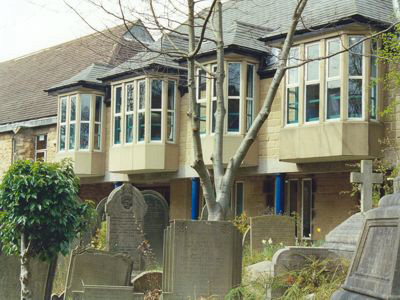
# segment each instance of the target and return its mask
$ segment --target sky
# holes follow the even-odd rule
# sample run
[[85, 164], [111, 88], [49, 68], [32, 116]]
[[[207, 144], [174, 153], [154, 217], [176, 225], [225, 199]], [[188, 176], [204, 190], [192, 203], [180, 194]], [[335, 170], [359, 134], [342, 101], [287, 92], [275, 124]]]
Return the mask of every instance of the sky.
[[[9, 60], [23, 56], [33, 52], [53, 46], [94, 32], [65, 2], [78, 11], [81, 16], [96, 29], [101, 30], [121, 23], [115, 19], [96, 8], [87, 1], [91, 0], [0, 0], [2, 5], [0, 11], [0, 62]], [[130, 5], [134, 5], [135, 9], [143, 6], [143, 0], [122, 0]], [[116, 0], [101, 0], [108, 8], [114, 9], [118, 8]], [[201, 5], [206, 5], [210, 0], [201, 0]], [[172, 0], [172, 2], [178, 2], [183, 0]]]

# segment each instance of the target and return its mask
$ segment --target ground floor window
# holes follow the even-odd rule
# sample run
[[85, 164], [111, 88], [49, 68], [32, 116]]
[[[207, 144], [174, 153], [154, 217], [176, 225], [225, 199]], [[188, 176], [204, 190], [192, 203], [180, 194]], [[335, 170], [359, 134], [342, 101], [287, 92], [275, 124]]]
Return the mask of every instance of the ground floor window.
[[40, 135], [36, 136], [35, 145], [35, 161], [46, 161], [47, 151], [47, 135], [45, 134]]

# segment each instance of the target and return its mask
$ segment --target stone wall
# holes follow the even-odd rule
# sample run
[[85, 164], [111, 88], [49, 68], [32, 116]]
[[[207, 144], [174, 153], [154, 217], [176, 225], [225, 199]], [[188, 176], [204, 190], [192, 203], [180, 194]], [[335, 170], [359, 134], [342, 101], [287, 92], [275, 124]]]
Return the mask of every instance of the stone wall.
[[9, 167], [11, 163], [12, 151], [12, 134], [10, 133], [0, 133], [0, 179]]

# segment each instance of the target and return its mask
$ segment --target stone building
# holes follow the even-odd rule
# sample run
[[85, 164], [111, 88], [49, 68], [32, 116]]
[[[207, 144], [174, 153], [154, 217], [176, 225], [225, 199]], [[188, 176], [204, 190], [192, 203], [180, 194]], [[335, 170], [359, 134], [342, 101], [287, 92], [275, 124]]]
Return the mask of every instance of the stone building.
[[[196, 193], [199, 183], [195, 171], [190, 167], [192, 160], [192, 142], [187, 118], [188, 100], [184, 79], [186, 70], [184, 62], [147, 52], [130, 35], [159, 50], [171, 47], [170, 40], [184, 48], [187, 40], [177, 33], [154, 41], [139, 21], [128, 33], [121, 27], [114, 28], [113, 36], [119, 36], [121, 43], [97, 33], [17, 59], [0, 63], [0, 176], [14, 159], [25, 158], [57, 161], [66, 157], [73, 158], [76, 172], [81, 179], [81, 197], [98, 201], [107, 196], [117, 182], [131, 182], [138, 188], [158, 191], [169, 203], [171, 220], [195, 218], [204, 203]], [[370, 54], [377, 47], [373, 41], [365, 40], [350, 53], [344, 52], [325, 60], [316, 61], [291, 70], [286, 74], [272, 107], [272, 111], [245, 159], [235, 182], [232, 194], [232, 210], [237, 216], [244, 211], [251, 217], [273, 211], [277, 213], [297, 213], [303, 221], [299, 233], [304, 238], [318, 240], [355, 211], [356, 200], [339, 192], [350, 190], [348, 163], [381, 156], [379, 140], [387, 135], [385, 127], [394, 129], [395, 123], [384, 123], [379, 114], [389, 99], [382, 85], [370, 86], [370, 81], [386, 72]], [[224, 2], [224, 24], [226, 75], [225, 89], [227, 113], [224, 140], [224, 163], [234, 153], [256, 115], [267, 92], [274, 72], [275, 56], [284, 39], [295, 1], [242, 0]], [[303, 15], [307, 29], [300, 26], [296, 34], [289, 64], [301, 59], [333, 54], [359, 41], [364, 37], [391, 24], [394, 13], [391, 0], [338, 0], [330, 1], [310, 0]], [[213, 80], [198, 69], [197, 78], [197, 95], [201, 120], [201, 137], [206, 164], [210, 165], [213, 141], [215, 98]], [[215, 69], [216, 57], [214, 45], [206, 41], [198, 56], [206, 68]], [[177, 31], [186, 31], [184, 24]]]

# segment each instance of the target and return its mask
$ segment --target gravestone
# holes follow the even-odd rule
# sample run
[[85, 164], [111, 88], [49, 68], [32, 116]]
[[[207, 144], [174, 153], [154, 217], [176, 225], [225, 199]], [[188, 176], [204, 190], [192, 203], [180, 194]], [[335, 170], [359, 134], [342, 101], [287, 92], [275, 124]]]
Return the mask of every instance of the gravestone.
[[133, 288], [134, 292], [141, 293], [145, 293], [149, 291], [160, 290], [162, 289], [162, 272], [160, 271], [145, 271], [147, 272], [143, 272], [135, 277], [132, 281]]
[[157, 192], [149, 190], [144, 190], [142, 194], [147, 205], [147, 211], [144, 217], [144, 229], [145, 239], [147, 239], [154, 254], [155, 259], [158, 264], [162, 264], [163, 248], [163, 237], [164, 229], [168, 226], [169, 218], [169, 211], [168, 204], [161, 194]]
[[164, 243], [163, 281], [163, 299], [185, 300], [194, 296], [199, 297], [208, 297], [213, 294], [213, 299], [223, 299], [228, 291], [241, 283], [242, 251], [242, 236], [236, 227], [230, 222], [218, 222], [179, 220], [174, 220], [169, 227], [165, 230]]
[[144, 296], [142, 293], [133, 293], [133, 286], [110, 286], [88, 285], [84, 285], [83, 299], [86, 300], [139, 300], [143, 300]]
[[141, 192], [130, 184], [123, 184], [123, 185], [113, 190], [109, 196], [105, 207], [107, 222], [107, 240], [106, 249], [109, 251], [128, 254], [133, 258], [134, 264], [134, 269], [137, 270], [142, 268], [142, 255], [138, 248], [144, 240], [143, 231], [144, 217], [148, 208]]
[[251, 252], [255, 251], [259, 252], [263, 250], [263, 240], [268, 241], [272, 240], [272, 243], [276, 245], [281, 243], [286, 246], [291, 246], [295, 245], [295, 220], [293, 217], [276, 215], [263, 215], [265, 216], [250, 217], [250, 246]]
[[[19, 275], [20, 277], [20, 261], [19, 257], [15, 256], [8, 256], [0, 254], [0, 300], [19, 300], [21, 296], [20, 295], [20, 291], [21, 289]], [[47, 278], [48, 278], [49, 267], [49, 263], [40, 261], [36, 259], [33, 259], [30, 264], [31, 274], [31, 286], [34, 299], [43, 299], [45, 295]]]
[[400, 232], [399, 228], [400, 224], [400, 192], [384, 196], [379, 202], [379, 207], [366, 212], [365, 221], [355, 254], [348, 275], [344, 284], [341, 289], [334, 294], [331, 299], [335, 300], [354, 299], [400, 299]]
[[83, 292], [83, 283], [90, 285], [101, 285], [126, 286], [129, 284], [130, 276], [132, 269], [132, 259], [127, 255], [115, 253], [108, 253], [104, 251], [92, 250], [93, 249], [87, 250], [78, 248], [72, 251], [67, 278], [65, 294], [65, 300], [72, 296], [73, 291]]

